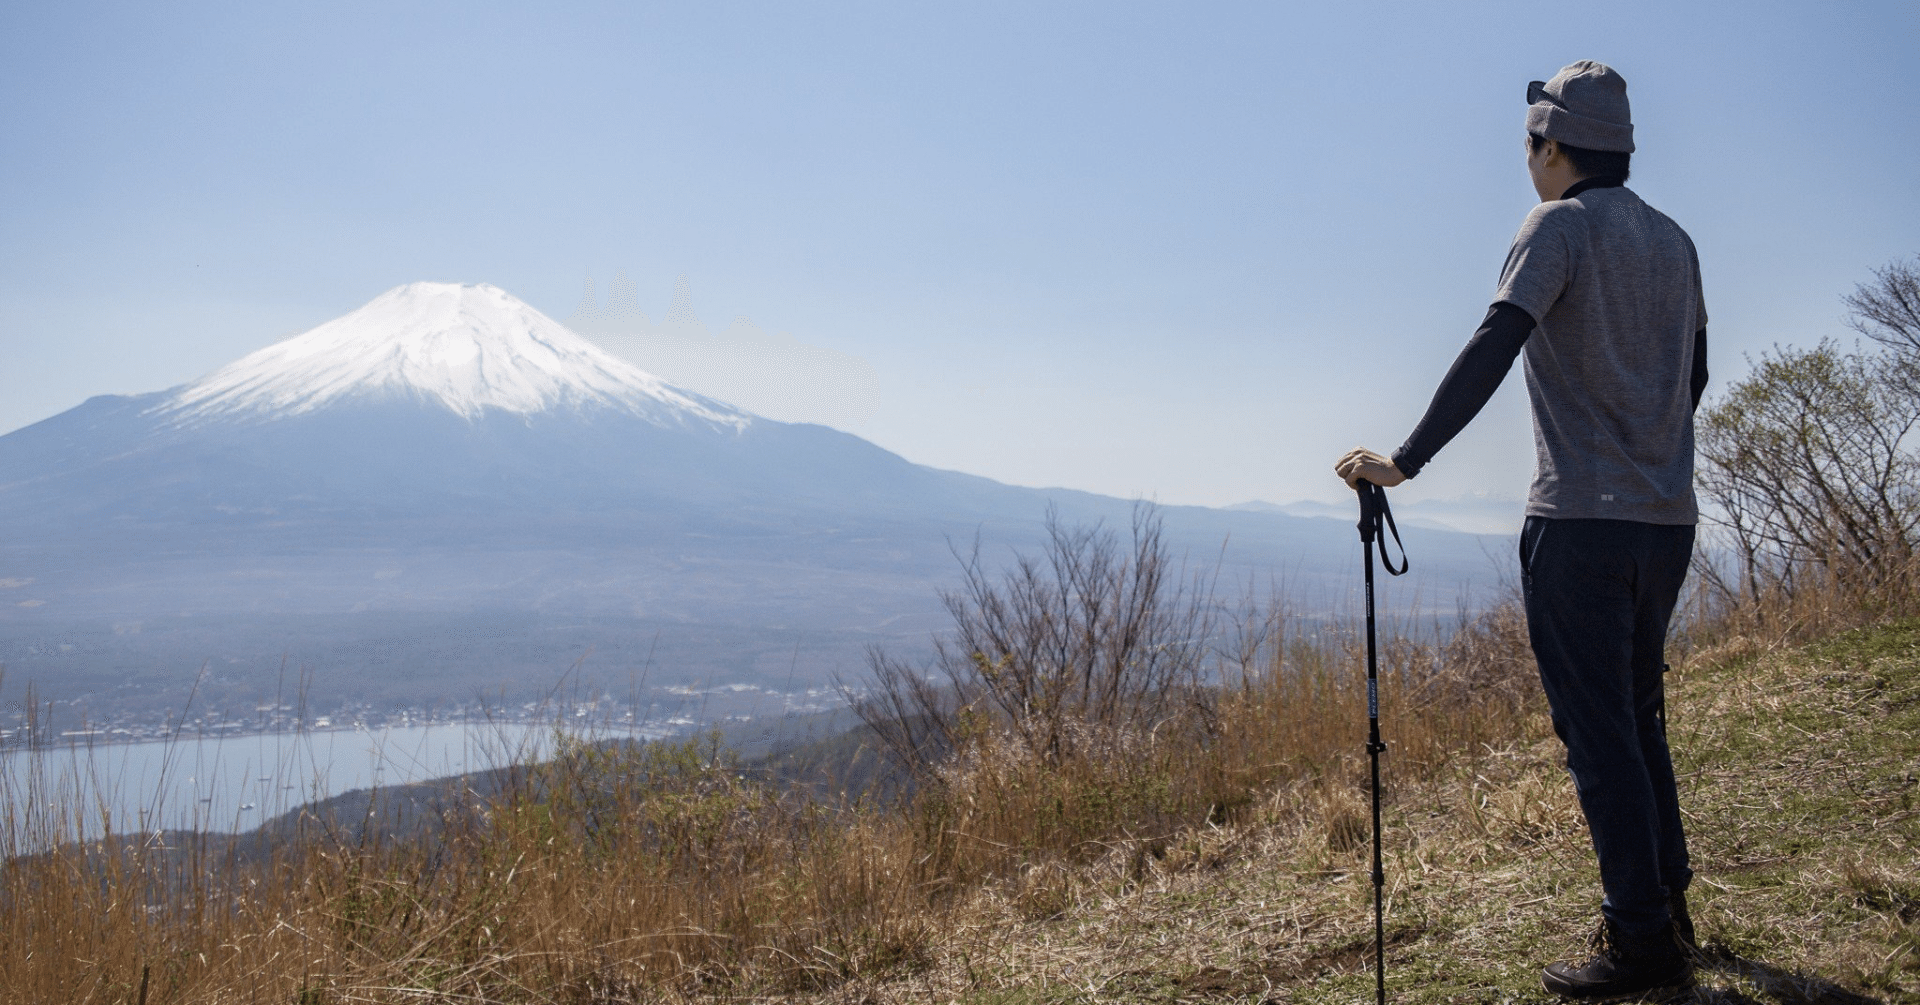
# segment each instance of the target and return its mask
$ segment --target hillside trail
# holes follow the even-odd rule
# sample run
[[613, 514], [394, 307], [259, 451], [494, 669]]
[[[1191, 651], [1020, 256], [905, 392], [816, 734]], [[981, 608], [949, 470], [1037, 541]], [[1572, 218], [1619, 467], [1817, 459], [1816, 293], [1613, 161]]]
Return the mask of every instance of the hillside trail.
[[[1704, 953], [1694, 986], [1644, 1000], [1708, 1003], [1920, 1002], [1920, 620], [1909, 620], [1775, 653], [1738, 640], [1676, 667], [1670, 683], [1671, 731], [1697, 877], [1689, 894]], [[1018, 1005], [1049, 1003], [1311, 1003], [1372, 1001], [1372, 926], [1364, 790], [1331, 794], [1295, 788], [1273, 792], [1237, 822], [1194, 829], [1169, 839], [1114, 842], [1090, 867], [1040, 866], [981, 892], [956, 912], [923, 957], [881, 979], [860, 980], [812, 995], [735, 996], [731, 1000]], [[1417, 786], [1387, 780], [1388, 988], [1394, 1002], [1553, 1002], [1538, 981], [1543, 964], [1582, 953], [1599, 911], [1597, 872], [1559, 746], [1542, 719], [1528, 737], [1460, 759]]]

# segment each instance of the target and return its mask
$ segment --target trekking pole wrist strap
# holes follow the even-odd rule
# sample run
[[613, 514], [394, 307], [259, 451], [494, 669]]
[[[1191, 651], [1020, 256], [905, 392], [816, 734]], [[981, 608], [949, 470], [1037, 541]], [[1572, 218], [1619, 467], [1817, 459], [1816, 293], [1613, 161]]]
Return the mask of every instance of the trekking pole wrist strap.
[[[1359, 530], [1362, 541], [1369, 544], [1378, 539], [1380, 543], [1380, 561], [1390, 575], [1404, 575], [1408, 570], [1408, 558], [1388, 503], [1385, 488], [1361, 479], [1355, 486], [1360, 499], [1361, 515]], [[1386, 538], [1390, 534], [1401, 556], [1398, 569], [1387, 555]]]

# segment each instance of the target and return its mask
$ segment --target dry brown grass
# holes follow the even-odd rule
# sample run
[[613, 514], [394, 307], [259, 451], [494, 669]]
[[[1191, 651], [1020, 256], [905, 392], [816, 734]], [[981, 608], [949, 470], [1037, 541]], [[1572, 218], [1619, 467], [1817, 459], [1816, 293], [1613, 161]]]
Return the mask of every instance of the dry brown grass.
[[[901, 805], [828, 805], [750, 778], [700, 744], [634, 750], [581, 747], [522, 771], [500, 799], [456, 805], [430, 837], [344, 841], [317, 824], [247, 862], [220, 839], [11, 858], [0, 873], [0, 992], [8, 1001], [112, 1003], [159, 1003], [817, 1001], [1313, 1001], [1361, 997], [1371, 950], [1362, 663], [1352, 631], [1278, 637], [1266, 662], [1206, 705], [1206, 723], [1172, 717], [1145, 731], [1085, 729], [1068, 759], [1042, 763], [984, 730], [914, 799]], [[1461, 622], [1443, 643], [1392, 636], [1383, 645], [1382, 723], [1387, 752], [1390, 923], [1396, 986], [1426, 1002], [1516, 995], [1544, 953], [1573, 946], [1596, 905], [1584, 829], [1540, 707], [1521, 616], [1512, 604]], [[1818, 721], [1799, 717], [1808, 684], [1787, 648], [1852, 617], [1840, 605], [1803, 597], [1689, 629], [1676, 681], [1676, 739], [1721, 753], [1688, 762], [1689, 786], [1729, 796], [1700, 811], [1701, 919], [1727, 941], [1729, 974], [1793, 933], [1859, 938], [1860, 952], [1764, 956], [1782, 982], [1813, 966], [1901, 988], [1899, 945], [1913, 946], [1916, 858], [1877, 852], [1874, 841], [1911, 841], [1911, 782], [1850, 772], [1825, 750], [1855, 703], [1891, 700], [1869, 664], [1839, 671]], [[1861, 792], [1830, 807], [1844, 856], [1808, 864], [1758, 829], [1790, 810], [1781, 792]], [[1750, 895], [1756, 874], [1818, 891], [1788, 905]], [[1756, 760], [1755, 743], [1783, 743], [1792, 726], [1814, 738], [1795, 755]], [[1881, 807], [1870, 829], [1846, 814], [1861, 806]], [[1769, 856], [1797, 862], [1789, 878]]]
[[[986, 732], [944, 771], [943, 781], [904, 806], [830, 806], [750, 780], [697, 744], [634, 750], [580, 747], [547, 764], [526, 767], [500, 799], [451, 808], [430, 838], [345, 841], [317, 822], [250, 862], [229, 841], [205, 835], [174, 848], [114, 840], [11, 860], [0, 875], [0, 985], [14, 1001], [134, 1002], [144, 974], [150, 1002], [607, 1001], [746, 991], [796, 993], [928, 968], [984, 888], [1006, 894], [1022, 918], [1053, 918], [1077, 906], [1091, 875], [1147, 875], [1232, 854], [1204, 836], [1264, 814], [1323, 815], [1335, 821], [1322, 843], [1343, 855], [1366, 841], [1358, 740], [1365, 709], [1350, 632], [1330, 642], [1285, 638], [1273, 663], [1209, 705], [1207, 729], [1174, 718], [1147, 732], [1087, 729], [1068, 760], [1042, 765]], [[1395, 639], [1386, 648], [1387, 708], [1386, 732], [1396, 772], [1424, 771], [1485, 738], [1510, 732], [1520, 701], [1487, 701], [1492, 653], [1512, 646], [1510, 612], [1469, 625], [1446, 652]]]
[[[1679, 669], [1673, 687], [1673, 732], [1699, 877], [1690, 897], [1706, 948], [1695, 986], [1658, 1000], [1735, 1005], [1920, 1001], [1920, 718], [1920, 621], [1907, 621], [1764, 657]], [[1371, 1001], [1371, 910], [1361, 805], [1348, 790], [1298, 784], [1278, 787], [1237, 822], [1185, 830], [1157, 857], [1125, 844], [1073, 874], [1068, 911], [1049, 919], [1022, 910], [1019, 882], [987, 883], [962, 912], [931, 967], [908, 978], [852, 982], [824, 1002], [1354, 1002]], [[1398, 1002], [1552, 1002], [1538, 983], [1542, 964], [1577, 952], [1597, 913], [1599, 894], [1583, 820], [1563, 771], [1560, 747], [1538, 722], [1527, 734], [1416, 778], [1393, 774], [1386, 820], [1390, 994]]]
[[598, 1001], [658, 985], [686, 987], [771, 976], [790, 986], [836, 982], [873, 965], [892, 965], [926, 940], [922, 916], [898, 899], [913, 886], [897, 873], [911, 832], [875, 816], [841, 815], [743, 779], [696, 744], [620, 751], [585, 747], [524, 771], [501, 798], [450, 808], [433, 836], [345, 843], [319, 823], [279, 844], [264, 863], [243, 861], [230, 841], [205, 835], [177, 849], [139, 842], [113, 854], [111, 841], [11, 860], [0, 880], [5, 906], [0, 981], [10, 1000], [80, 1002], [136, 1001], [143, 973], [153, 1002], [250, 1001]]

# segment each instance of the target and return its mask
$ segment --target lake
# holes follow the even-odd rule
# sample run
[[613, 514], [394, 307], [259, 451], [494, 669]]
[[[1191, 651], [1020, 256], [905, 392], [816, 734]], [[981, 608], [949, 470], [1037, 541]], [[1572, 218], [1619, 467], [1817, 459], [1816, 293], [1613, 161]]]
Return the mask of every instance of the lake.
[[[216, 736], [185, 735], [175, 739], [119, 743], [49, 743], [30, 748], [15, 746], [0, 753], [0, 853], [15, 854], [46, 846], [49, 834], [63, 840], [98, 837], [108, 827], [120, 834], [166, 829], [243, 832], [305, 803], [357, 789], [404, 784], [540, 758], [551, 750], [556, 733], [553, 724], [444, 723], [427, 725], [347, 728]], [[646, 729], [630, 731], [637, 738], [655, 738], [664, 731]], [[605, 735], [629, 736], [625, 728]]]

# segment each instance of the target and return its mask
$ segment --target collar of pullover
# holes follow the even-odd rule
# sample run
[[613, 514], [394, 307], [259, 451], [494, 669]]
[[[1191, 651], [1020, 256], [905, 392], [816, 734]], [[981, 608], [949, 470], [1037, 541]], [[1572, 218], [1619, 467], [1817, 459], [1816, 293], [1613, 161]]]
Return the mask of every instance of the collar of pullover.
[[1616, 187], [1623, 187], [1626, 179], [1616, 176], [1597, 176], [1580, 180], [1566, 190], [1561, 196], [1561, 200], [1571, 199], [1590, 189]]

